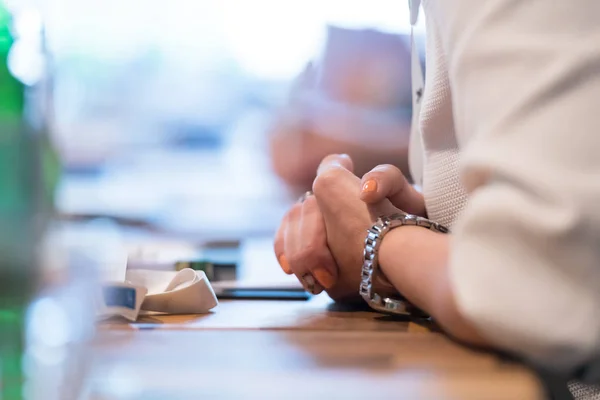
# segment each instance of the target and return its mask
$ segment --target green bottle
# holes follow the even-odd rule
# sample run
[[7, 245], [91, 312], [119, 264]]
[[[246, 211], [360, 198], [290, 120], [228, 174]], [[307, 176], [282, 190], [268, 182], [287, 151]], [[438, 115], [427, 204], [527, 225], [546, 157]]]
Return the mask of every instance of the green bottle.
[[28, 305], [35, 293], [38, 261], [37, 254], [44, 230], [50, 216], [53, 187], [52, 178], [57, 170], [56, 161], [43, 128], [34, 128], [25, 118], [28, 95], [31, 90], [14, 77], [10, 70], [8, 61], [14, 41], [11, 28], [11, 15], [0, 0], [0, 400], [23, 399], [24, 376], [22, 360], [25, 349], [25, 317]]

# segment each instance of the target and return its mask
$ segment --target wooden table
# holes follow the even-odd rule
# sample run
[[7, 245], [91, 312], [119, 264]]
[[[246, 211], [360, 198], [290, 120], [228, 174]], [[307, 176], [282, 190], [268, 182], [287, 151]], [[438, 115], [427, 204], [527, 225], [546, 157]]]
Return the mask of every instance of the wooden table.
[[102, 322], [95, 346], [96, 353], [92, 387], [93, 399], [170, 399], [472, 399], [542, 399], [542, 391], [537, 379], [525, 368], [461, 346], [426, 325], [395, 319], [365, 310], [348, 310], [333, 303], [322, 294], [309, 301], [223, 301], [212, 314], [177, 316], [145, 316], [136, 323], [113, 321]]

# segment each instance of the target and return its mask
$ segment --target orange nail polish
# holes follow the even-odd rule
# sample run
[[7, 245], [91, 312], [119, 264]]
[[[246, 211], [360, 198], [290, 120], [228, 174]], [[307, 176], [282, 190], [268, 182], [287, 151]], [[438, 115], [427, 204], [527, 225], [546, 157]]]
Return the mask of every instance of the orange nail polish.
[[323, 268], [317, 268], [313, 270], [312, 269], [312, 274], [323, 287], [327, 289], [331, 288], [335, 283], [334, 277], [332, 275], [329, 271]]
[[364, 193], [368, 193], [375, 192], [377, 189], [377, 181], [373, 179], [368, 179], [364, 184], [362, 188], [362, 192]]
[[292, 271], [286, 258], [284, 255], [281, 255], [278, 260], [279, 263], [283, 271], [287, 274], [292, 274]]

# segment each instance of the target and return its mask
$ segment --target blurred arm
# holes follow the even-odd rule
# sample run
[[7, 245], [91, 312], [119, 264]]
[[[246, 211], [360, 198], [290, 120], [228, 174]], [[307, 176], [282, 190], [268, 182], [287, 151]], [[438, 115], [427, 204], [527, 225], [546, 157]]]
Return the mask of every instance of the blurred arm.
[[410, 124], [410, 56], [407, 40], [399, 35], [381, 32], [370, 29], [351, 29], [329, 26], [322, 53], [314, 63], [310, 63], [293, 84], [288, 103], [276, 116], [270, 137], [270, 149], [271, 163], [276, 173], [289, 183], [309, 188], [315, 176], [316, 169], [323, 157], [329, 154], [348, 153], [355, 162], [356, 172], [360, 176], [378, 164], [394, 164], [408, 175], [407, 158], [408, 139]]
[[275, 172], [289, 184], [310, 188], [315, 177], [318, 165], [327, 154], [349, 154], [354, 161], [356, 174], [360, 177], [378, 164], [394, 164], [408, 176], [408, 138], [410, 127], [410, 117], [390, 116], [383, 112], [365, 112], [356, 107], [346, 107], [316, 100], [298, 104], [278, 116], [272, 129], [270, 140], [270, 152], [271, 162]]

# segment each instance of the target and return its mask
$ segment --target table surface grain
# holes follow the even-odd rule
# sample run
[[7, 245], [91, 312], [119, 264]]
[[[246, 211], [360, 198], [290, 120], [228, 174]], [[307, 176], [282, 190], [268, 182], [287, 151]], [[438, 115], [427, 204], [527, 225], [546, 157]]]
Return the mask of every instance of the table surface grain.
[[535, 376], [527, 369], [489, 354], [469, 349], [454, 342], [428, 324], [393, 318], [366, 310], [339, 306], [322, 295], [307, 301], [222, 301], [214, 311], [205, 315], [146, 315], [134, 323], [117, 320], [102, 321], [94, 346], [94, 364], [92, 378], [92, 398], [96, 400], [119, 399], [339, 399], [542, 399], [543, 392]]

